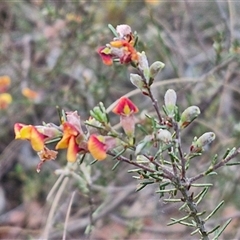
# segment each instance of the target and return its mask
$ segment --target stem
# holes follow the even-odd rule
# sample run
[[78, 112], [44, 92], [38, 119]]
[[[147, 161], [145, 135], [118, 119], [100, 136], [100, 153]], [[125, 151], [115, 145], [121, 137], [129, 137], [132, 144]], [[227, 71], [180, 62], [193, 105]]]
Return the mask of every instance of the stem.
[[164, 173], [166, 174], [162, 176], [164, 176], [164, 177], [171, 180], [175, 178], [174, 174], [169, 170], [168, 169], [164, 167], [156, 161], [154, 161], [156, 160], [152, 161], [152, 163], [159, 167], [163, 172]]
[[158, 102], [154, 97], [152, 93], [151, 88], [148, 84], [146, 79], [141, 69], [138, 68], [140, 76], [142, 77], [143, 81], [146, 86], [145, 87], [147, 88], [149, 96], [152, 102], [152, 104], [157, 114], [159, 121], [160, 124], [162, 124], [163, 120], [161, 116], [161, 114], [159, 110]]
[[[121, 156], [116, 157], [116, 156], [117, 155], [112, 152], [108, 151], [108, 154], [114, 157], [119, 161], [123, 161], [135, 166], [136, 166], [144, 170], [152, 173], [156, 173], [156, 170], [149, 168], [146, 166], [133, 161], [125, 157], [120, 155]], [[175, 178], [174, 174], [171, 171], [164, 167], [160, 164], [155, 161], [149, 161], [152, 163], [157, 166], [161, 169], [163, 173], [157, 172], [159, 176], [164, 177], [171, 180]]]
[[175, 121], [174, 124], [174, 129], [176, 134], [176, 138], [178, 150], [181, 162], [182, 174], [181, 178], [184, 179], [186, 178], [186, 160], [183, 155], [181, 143], [181, 140], [179, 128], [177, 123]]
[[114, 152], [108, 151], [108, 154], [116, 158], [117, 159], [117, 160], [126, 162], [130, 164], [138, 167], [149, 172], [155, 173], [155, 170], [152, 169], [147, 167], [147, 166], [140, 164], [139, 164], [136, 162], [132, 161], [129, 159], [123, 156], [121, 156], [116, 157], [116, 156], [116, 154], [112, 153]]
[[152, 102], [152, 104], [157, 114], [159, 121], [160, 124], [162, 124], [163, 120], [161, 116], [161, 114], [159, 110], [158, 102], [154, 97], [151, 90], [150, 86], [148, 87], [147, 87], [149, 94], [149, 96]]
[[199, 179], [203, 177], [209, 173], [216, 170], [217, 169], [223, 166], [228, 162], [238, 155], [240, 152], [240, 148], [238, 148], [235, 152], [228, 157], [224, 159], [223, 159], [218, 163], [211, 167], [211, 171], [208, 170], [204, 172], [199, 174], [196, 176], [189, 179], [189, 182], [190, 184]]
[[94, 225], [93, 215], [94, 211], [93, 205], [92, 192], [92, 184], [90, 183], [88, 183], [88, 199], [90, 211], [89, 212], [89, 229], [90, 227], [88, 234], [87, 232], [88, 236], [88, 239], [90, 240], [91, 238], [91, 236]]
[[191, 216], [194, 220], [196, 223], [200, 233], [201, 233], [202, 237], [203, 240], [209, 240], [208, 234], [205, 228], [205, 222], [201, 220], [201, 218], [197, 215], [198, 211], [196, 207], [196, 205], [193, 200], [191, 196], [188, 195], [188, 191], [185, 186], [182, 185], [180, 181], [178, 184], [178, 188], [180, 192], [181, 192], [186, 203], [190, 211]]

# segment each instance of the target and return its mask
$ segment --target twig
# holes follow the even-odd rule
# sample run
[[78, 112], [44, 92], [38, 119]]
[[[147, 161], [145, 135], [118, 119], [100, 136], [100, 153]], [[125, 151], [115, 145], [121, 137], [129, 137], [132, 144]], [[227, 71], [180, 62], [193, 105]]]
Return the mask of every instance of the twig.
[[210, 170], [212, 171], [210, 171], [208, 170], [199, 174], [196, 176], [189, 179], [189, 182], [190, 184], [194, 182], [199, 179], [200, 179], [205, 176], [209, 173], [216, 170], [221, 167], [225, 165], [228, 162], [238, 155], [240, 152], [240, 148], [238, 148], [235, 152], [228, 157], [224, 159], [223, 159], [219, 162], [213, 166], [212, 166]]
[[51, 229], [52, 224], [52, 220], [59, 201], [63, 192], [64, 191], [67, 184], [69, 180], [69, 177], [65, 177], [60, 187], [57, 192], [51, 207], [47, 220], [45, 228], [43, 233], [40, 239], [48, 239], [50, 229]]
[[[136, 188], [136, 186], [132, 186], [131, 188], [129, 187], [124, 190], [126, 191], [123, 191], [121, 190], [119, 195], [114, 194], [113, 198], [105, 202], [104, 206], [105, 206], [104, 210], [102, 210], [99, 214], [93, 215], [93, 222], [95, 222], [100, 219], [106, 216], [123, 203], [129, 195], [135, 192]], [[89, 225], [89, 217], [85, 217], [87, 218], [78, 219], [70, 221], [68, 225], [68, 231], [71, 232], [83, 230]], [[58, 231], [50, 233], [49, 239], [55, 238], [59, 238], [61, 236], [62, 232], [58, 230]]]
[[145, 84], [148, 91], [149, 96], [152, 102], [152, 104], [157, 114], [159, 121], [160, 124], [162, 124], [163, 118], [162, 120], [161, 114], [159, 110], [158, 102], [154, 97], [152, 93], [151, 86], [149, 86], [149, 83], [148, 85], [147, 80], [145, 76], [144, 75], [142, 70], [138, 68], [139, 73], [143, 80], [144, 84]]
[[76, 192], [74, 191], [72, 194], [69, 204], [67, 211], [65, 220], [64, 224], [63, 237], [62, 239], [65, 240], [66, 238], [67, 227], [69, 220], [70, 213], [74, 197]]
[[209, 240], [208, 234], [205, 228], [205, 224], [197, 214], [198, 212], [195, 204], [194, 203], [193, 198], [192, 200], [191, 195], [189, 196], [186, 188], [179, 187], [179, 191], [181, 192], [186, 203], [190, 211], [191, 216], [194, 220], [196, 223], [200, 233], [201, 233], [202, 237], [203, 240]]
[[181, 139], [178, 125], [177, 123], [174, 123], [174, 129], [176, 134], [176, 138], [178, 150], [181, 162], [182, 173], [181, 176], [182, 174], [181, 178], [184, 179], [186, 178], [186, 171], [185, 167], [186, 169], [185, 163], [186, 165], [186, 160], [183, 155], [181, 143]]
[[[120, 161], [126, 162], [130, 164], [138, 167], [149, 172], [155, 173], [155, 170], [152, 169], [147, 167], [147, 166], [140, 164], [139, 164], [136, 162], [132, 161], [129, 159], [123, 156], [118, 156], [116, 159]], [[115, 157], [117, 155], [113, 153], [114, 152], [108, 151], [108, 154], [111, 156]]]

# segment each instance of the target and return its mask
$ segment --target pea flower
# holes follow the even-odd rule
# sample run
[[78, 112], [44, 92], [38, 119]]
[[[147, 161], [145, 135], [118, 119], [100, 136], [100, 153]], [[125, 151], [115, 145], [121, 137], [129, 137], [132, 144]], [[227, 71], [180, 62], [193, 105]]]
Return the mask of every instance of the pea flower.
[[87, 151], [87, 144], [85, 141], [85, 137], [82, 130], [80, 122], [80, 118], [77, 113], [76, 111], [74, 112], [70, 112], [66, 113], [67, 122], [66, 120], [62, 125], [63, 130], [63, 134], [62, 138], [57, 144], [55, 148], [58, 149], [63, 149], [67, 148], [67, 161], [71, 162], [75, 162], [77, 157], [77, 154], [81, 152], [82, 153], [86, 153]]
[[5, 75], [1, 76], [0, 77], [0, 92], [5, 92], [7, 90], [11, 83], [11, 78], [9, 76]]
[[107, 136], [97, 135], [94, 134], [90, 136], [88, 142], [88, 149], [91, 154], [95, 159], [100, 160], [104, 160], [107, 156], [107, 151], [115, 147], [116, 145], [116, 139], [112, 137]]
[[123, 97], [121, 98], [120, 98], [117, 104], [113, 110], [112, 109], [113, 113], [120, 115], [120, 122], [127, 136], [128, 135], [130, 137], [134, 136], [135, 125], [136, 121], [134, 114], [138, 112], [139, 111], [137, 107], [129, 98]]
[[132, 44], [125, 40], [118, 40], [110, 42], [110, 46], [112, 47], [111, 52], [116, 58], [119, 58], [121, 64], [126, 63], [134, 62], [136, 64], [139, 60], [139, 56], [136, 50]]
[[42, 133], [39, 131], [38, 131], [37, 127], [36, 127], [32, 125], [27, 125], [20, 123], [16, 123], [14, 126], [15, 135], [15, 139], [28, 140], [29, 140], [33, 149], [38, 152], [44, 149], [45, 141], [45, 139], [48, 137]]
[[22, 95], [30, 100], [37, 101], [39, 101], [41, 96], [39, 95], [41, 94], [27, 87], [26, 87], [22, 89]]
[[139, 60], [139, 56], [138, 53], [134, 47], [135, 41], [134, 35], [132, 33], [130, 26], [123, 24], [122, 25], [118, 25], [116, 29], [117, 37], [113, 39], [114, 40], [104, 46], [99, 47], [97, 51], [102, 59], [103, 63], [107, 65], [112, 65], [114, 59], [120, 61], [121, 64], [125, 64], [130, 63], [138, 64]]
[[0, 96], [0, 109], [7, 109], [10, 104], [11, 104], [12, 100], [12, 96], [8, 93], [1, 93]]
[[5, 75], [4, 76], [0, 76], [0, 109], [7, 109], [10, 104], [11, 104], [12, 100], [12, 96], [8, 93], [4, 92], [7, 90], [11, 83], [11, 80], [9, 76]]
[[105, 65], [112, 65], [113, 61], [113, 59], [112, 61], [113, 55], [111, 53], [111, 48], [103, 46], [99, 47], [97, 51], [100, 56], [102, 60]]

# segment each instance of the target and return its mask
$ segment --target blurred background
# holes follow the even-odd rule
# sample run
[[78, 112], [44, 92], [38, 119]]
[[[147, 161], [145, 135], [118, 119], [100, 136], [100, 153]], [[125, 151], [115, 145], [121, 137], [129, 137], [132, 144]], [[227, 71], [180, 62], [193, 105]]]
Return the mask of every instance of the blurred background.
[[[195, 239], [189, 235], [189, 229], [182, 226], [165, 227], [171, 216], [177, 218], [179, 204], [165, 204], [155, 192], [158, 186], [152, 185], [137, 193], [135, 191], [137, 183], [127, 171], [131, 166], [123, 164], [114, 171], [110, 170], [114, 165], [112, 161], [98, 162], [92, 166], [92, 198], [87, 198], [76, 180], [71, 178], [59, 179], [57, 172], [66, 166], [65, 152], [59, 155], [57, 160], [45, 163], [40, 174], [36, 173], [36, 166], [39, 161], [37, 154], [33, 152], [29, 143], [14, 140], [13, 125], [17, 122], [35, 125], [41, 125], [43, 121], [59, 124], [56, 106], [70, 111], [77, 110], [83, 120], [88, 119], [90, 110], [101, 100], [107, 107], [123, 95], [135, 89], [129, 80], [129, 73], [134, 70], [129, 66], [105, 66], [96, 52], [97, 47], [104, 45], [114, 37], [106, 25], [111, 24], [115, 27], [120, 24], [129, 24], [139, 35], [138, 51], [145, 51], [150, 63], [159, 60], [166, 64], [165, 69], [157, 76], [154, 93], [162, 107], [165, 90], [172, 88], [178, 93], [178, 105], [182, 111], [190, 105], [198, 105], [202, 113], [199, 119], [183, 133], [183, 147], [187, 150], [194, 136], [198, 136], [207, 131], [215, 131], [217, 139], [211, 147], [194, 165], [191, 176], [203, 170], [209, 163], [209, 157], [217, 153], [220, 159], [228, 147], [239, 146], [240, 126], [240, 80], [240, 24], [239, 20], [240, 2], [228, 0], [190, 1], [186, 0], [180, 1], [145, 0], [77, 1], [34, 0], [2, 1], [0, 3], [0, 239], [36, 239], [41, 238], [62, 239]], [[234, 219], [227, 229], [223, 239], [240, 239], [239, 220], [240, 215], [239, 188], [240, 174], [239, 167], [233, 166], [220, 169], [217, 177], [211, 176], [207, 181], [214, 184], [203, 205], [211, 210], [224, 198], [225, 208], [212, 223], [220, 223], [230, 217]], [[145, 109], [152, 111], [151, 103], [139, 94], [133, 94], [134, 101], [141, 111]], [[99, 208], [94, 217], [94, 228], [90, 237], [84, 233], [88, 224], [90, 207], [94, 210]]]

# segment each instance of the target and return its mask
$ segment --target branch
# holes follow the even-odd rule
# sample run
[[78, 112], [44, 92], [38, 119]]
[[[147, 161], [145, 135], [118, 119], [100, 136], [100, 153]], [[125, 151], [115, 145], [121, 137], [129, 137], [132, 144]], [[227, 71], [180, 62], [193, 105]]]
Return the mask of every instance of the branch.
[[240, 146], [235, 152], [226, 158], [221, 160], [220, 162], [211, 167], [206, 171], [202, 173], [201, 173], [198, 175], [189, 179], [189, 182], [190, 184], [199, 179], [205, 176], [211, 172], [212, 172], [223, 166], [235, 157], [240, 153]]

